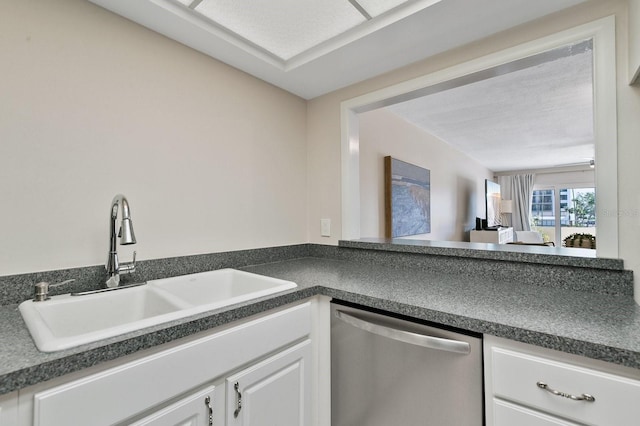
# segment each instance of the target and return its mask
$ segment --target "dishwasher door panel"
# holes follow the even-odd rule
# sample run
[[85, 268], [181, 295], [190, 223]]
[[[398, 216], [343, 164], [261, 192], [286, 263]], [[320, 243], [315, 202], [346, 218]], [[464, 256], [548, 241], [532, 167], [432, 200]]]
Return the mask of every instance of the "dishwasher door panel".
[[482, 341], [478, 338], [332, 303], [331, 315], [332, 415], [332, 426], [482, 426], [483, 420]]

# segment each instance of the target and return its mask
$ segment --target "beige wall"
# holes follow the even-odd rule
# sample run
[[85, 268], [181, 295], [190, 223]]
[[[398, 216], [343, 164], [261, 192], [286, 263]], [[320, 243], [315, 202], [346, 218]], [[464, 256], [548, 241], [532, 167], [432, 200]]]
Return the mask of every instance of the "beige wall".
[[[342, 101], [464, 62], [610, 15], [616, 15], [617, 66], [618, 138], [618, 183], [619, 205], [606, 208], [607, 214], [619, 214], [619, 252], [627, 267], [640, 274], [640, 249], [637, 242], [640, 238], [640, 193], [637, 189], [640, 176], [637, 160], [640, 156], [640, 145], [637, 141], [640, 128], [640, 88], [628, 86], [627, 0], [602, 0], [587, 3], [516, 28], [387, 74], [314, 99], [308, 105], [307, 137], [309, 148], [309, 229], [311, 242], [323, 242], [317, 230], [320, 217], [331, 217], [335, 224], [341, 216], [341, 194], [335, 190], [340, 187], [340, 123], [339, 108]], [[340, 235], [335, 235], [330, 242], [335, 243]], [[640, 295], [640, 288], [636, 288], [636, 294]]]
[[3, 67], [0, 76], [0, 222], [0, 275], [104, 263], [107, 254], [109, 206], [113, 196], [120, 191], [129, 198], [138, 245], [122, 247], [121, 261], [129, 261], [134, 247], [140, 259], [145, 259], [307, 242], [306, 203], [306, 101], [294, 96], [82, 0], [34, 1], [0, 1], [0, 49]]
[[360, 135], [360, 159], [361, 237], [384, 237], [385, 224], [384, 207], [384, 171], [383, 158], [388, 155], [430, 170], [431, 186], [431, 233], [410, 237], [416, 239], [447, 241], [469, 241], [469, 230], [475, 228], [475, 216], [484, 217], [484, 180], [493, 178], [491, 171], [432, 135], [386, 110], [378, 109], [359, 115]]
[[[627, 267], [640, 273], [640, 202], [637, 136], [640, 132], [640, 87], [628, 87], [627, 0], [597, 0], [313, 100], [306, 102], [82, 0], [0, 2], [0, 51], [3, 59], [0, 83], [0, 218], [2, 225], [0, 250], [0, 275], [103, 263], [107, 244], [108, 203], [117, 191], [128, 195], [139, 242], [135, 247], [141, 259], [306, 242], [337, 244], [341, 229], [340, 105], [342, 101], [605, 16], [617, 15], [619, 204], [606, 210], [620, 216], [620, 253]], [[332, 219], [332, 237], [320, 237], [320, 218]], [[132, 248], [125, 248], [122, 260], [128, 260]]]

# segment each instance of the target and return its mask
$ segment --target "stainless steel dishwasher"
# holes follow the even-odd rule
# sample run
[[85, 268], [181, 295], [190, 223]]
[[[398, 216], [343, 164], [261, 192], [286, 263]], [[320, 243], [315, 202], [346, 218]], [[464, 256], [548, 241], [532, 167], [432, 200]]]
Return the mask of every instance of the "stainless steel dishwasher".
[[331, 314], [332, 426], [482, 426], [484, 420], [482, 362], [482, 341], [480, 336], [467, 335], [332, 302]]

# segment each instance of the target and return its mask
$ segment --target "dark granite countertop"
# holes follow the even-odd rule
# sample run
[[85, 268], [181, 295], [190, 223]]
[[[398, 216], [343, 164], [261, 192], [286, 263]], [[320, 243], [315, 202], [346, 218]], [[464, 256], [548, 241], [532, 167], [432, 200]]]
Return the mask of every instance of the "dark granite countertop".
[[477, 259], [508, 261], [554, 265], [595, 268], [613, 270], [623, 270], [623, 263], [622, 259], [600, 258], [596, 257], [596, 251], [591, 249], [555, 247], [521, 244], [498, 244], [440, 241], [404, 239], [400, 238], [364, 238], [356, 240], [339, 240], [339, 247], [406, 253], [411, 253], [458, 257]]
[[640, 308], [629, 295], [610, 295], [535, 286], [520, 281], [476, 275], [427, 271], [420, 269], [311, 257], [240, 268], [245, 270], [297, 282], [297, 289], [243, 303], [68, 350], [52, 353], [42, 353], [37, 350], [15, 305], [0, 306], [0, 338], [3, 343], [0, 349], [0, 394], [15, 390], [224, 324], [318, 294], [466, 330], [493, 335], [640, 369]]

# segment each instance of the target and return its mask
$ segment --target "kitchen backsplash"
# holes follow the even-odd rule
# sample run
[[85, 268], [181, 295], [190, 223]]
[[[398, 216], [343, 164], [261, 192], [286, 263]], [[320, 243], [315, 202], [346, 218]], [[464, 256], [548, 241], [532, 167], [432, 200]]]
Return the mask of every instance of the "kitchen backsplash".
[[[135, 273], [123, 277], [123, 284], [225, 268], [236, 268], [306, 257], [316, 257], [386, 265], [391, 268], [413, 268], [422, 270], [427, 274], [431, 271], [436, 272], [468, 275], [471, 286], [475, 275], [506, 281], [512, 280], [533, 285], [613, 295], [633, 296], [633, 272], [622, 269], [622, 262], [606, 262], [595, 259], [567, 259], [563, 265], [562, 257], [515, 255], [505, 252], [491, 252], [491, 255], [476, 250], [475, 256], [469, 249], [456, 251], [431, 249], [421, 252], [413, 246], [350, 242], [341, 242], [341, 246], [305, 244], [157, 259], [138, 261]], [[74, 282], [52, 289], [51, 295], [99, 289], [106, 278], [104, 265], [92, 266], [14, 275], [0, 277], [0, 305], [16, 304], [33, 297], [33, 284], [42, 281], [55, 283], [74, 278]]]

